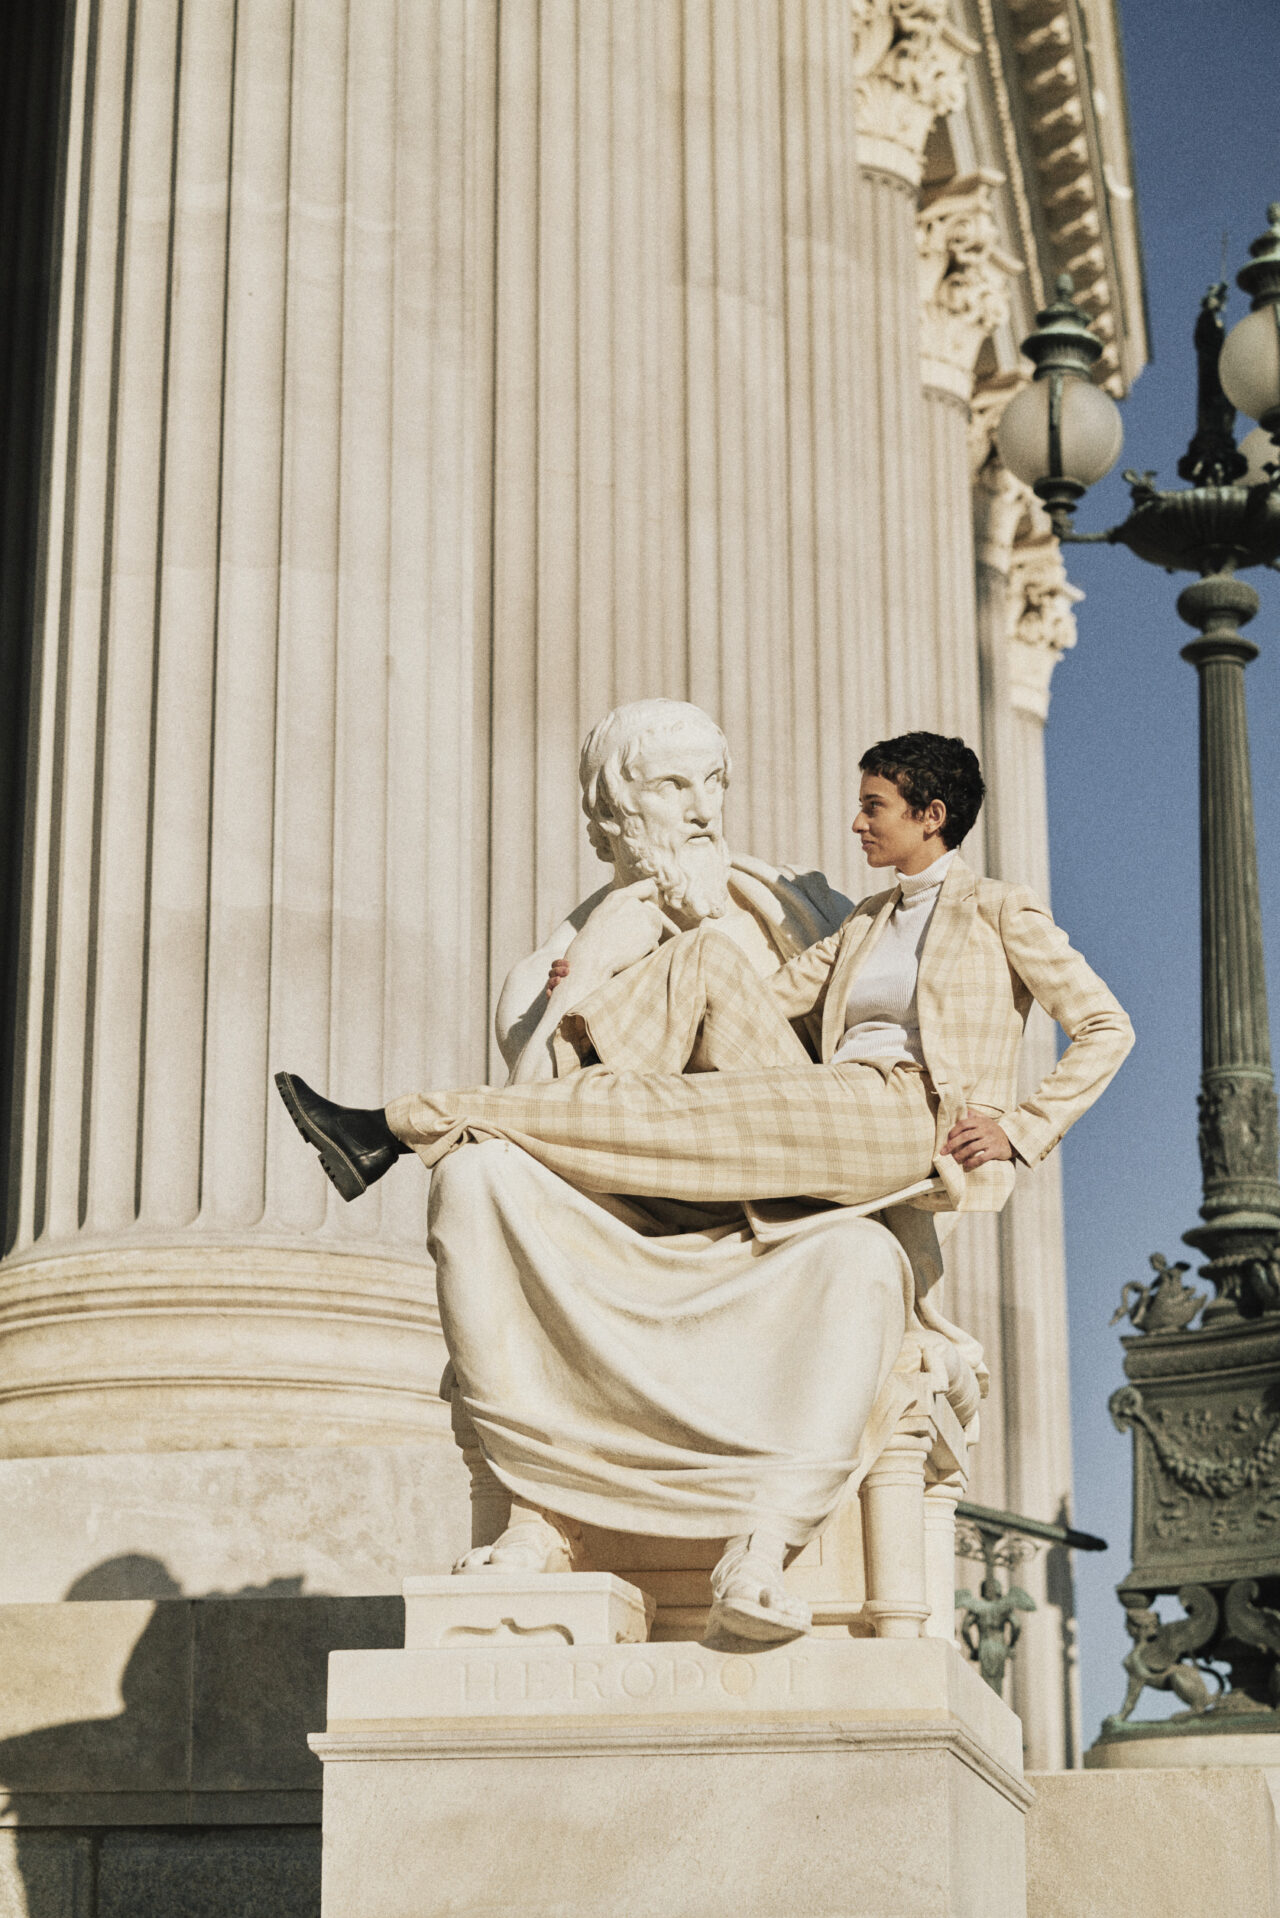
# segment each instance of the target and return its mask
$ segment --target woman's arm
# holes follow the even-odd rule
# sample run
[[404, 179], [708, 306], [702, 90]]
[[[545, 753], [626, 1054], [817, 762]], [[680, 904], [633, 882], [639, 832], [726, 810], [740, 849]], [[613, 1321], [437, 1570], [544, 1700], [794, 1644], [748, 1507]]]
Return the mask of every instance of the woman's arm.
[[1132, 1047], [1134, 1036], [1130, 1020], [1109, 989], [1057, 926], [1047, 908], [1026, 888], [1014, 889], [1000, 907], [1000, 932], [1010, 964], [1038, 1003], [1062, 1026], [1071, 1042], [1053, 1070], [1000, 1124], [1018, 1156], [1031, 1166], [1039, 1162], [1103, 1091]]

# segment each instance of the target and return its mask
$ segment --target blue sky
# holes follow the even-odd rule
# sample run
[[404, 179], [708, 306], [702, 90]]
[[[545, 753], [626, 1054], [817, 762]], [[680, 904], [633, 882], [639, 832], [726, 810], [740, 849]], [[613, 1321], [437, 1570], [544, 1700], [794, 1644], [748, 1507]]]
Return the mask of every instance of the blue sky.
[[[1186, 575], [1171, 578], [1119, 548], [1068, 548], [1069, 576], [1088, 595], [1078, 610], [1079, 646], [1057, 668], [1047, 740], [1055, 915], [1131, 1011], [1139, 1039], [1110, 1093], [1064, 1143], [1077, 1524], [1112, 1541], [1109, 1553], [1077, 1558], [1085, 1743], [1124, 1694], [1119, 1660], [1127, 1648], [1113, 1587], [1128, 1568], [1131, 1439], [1112, 1429], [1105, 1402], [1122, 1377], [1119, 1337], [1107, 1324], [1124, 1281], [1148, 1277], [1148, 1254], [1193, 1258], [1180, 1235], [1196, 1221], [1201, 1179], [1195, 1137], [1199, 1017], [1196, 675], [1178, 654], [1190, 633], [1173, 610]], [[1157, 468], [1160, 483], [1177, 485], [1176, 462], [1194, 427], [1195, 372], [1190, 337], [1201, 294], [1219, 274], [1224, 231], [1228, 238], [1229, 324], [1249, 310], [1233, 279], [1280, 191], [1280, 0], [1121, 0], [1153, 357], [1124, 407], [1125, 448], [1115, 473], [1088, 496], [1076, 515], [1082, 531], [1112, 525], [1128, 511], [1120, 467]], [[1263, 908], [1273, 1015], [1280, 996], [1280, 576], [1253, 571], [1263, 605], [1249, 632], [1263, 650], [1247, 675]], [[1159, 1704], [1147, 1693], [1142, 1715]]]

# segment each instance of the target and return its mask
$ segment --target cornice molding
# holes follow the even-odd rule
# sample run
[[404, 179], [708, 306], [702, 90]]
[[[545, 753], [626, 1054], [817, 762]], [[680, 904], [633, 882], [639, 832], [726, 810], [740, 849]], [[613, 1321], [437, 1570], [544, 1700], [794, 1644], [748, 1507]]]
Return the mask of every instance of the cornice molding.
[[1078, 301], [1085, 307], [1104, 346], [1098, 377], [1113, 393], [1124, 391], [1117, 334], [1118, 289], [1114, 285], [1106, 237], [1111, 215], [1106, 196], [1131, 201], [1133, 192], [1126, 182], [1104, 176], [1091, 129], [1090, 79], [1080, 47], [1077, 0], [1008, 0], [1016, 62], [1015, 83], [1021, 99], [1038, 179], [1038, 199], [1052, 256], [1052, 272], [1071, 272]]

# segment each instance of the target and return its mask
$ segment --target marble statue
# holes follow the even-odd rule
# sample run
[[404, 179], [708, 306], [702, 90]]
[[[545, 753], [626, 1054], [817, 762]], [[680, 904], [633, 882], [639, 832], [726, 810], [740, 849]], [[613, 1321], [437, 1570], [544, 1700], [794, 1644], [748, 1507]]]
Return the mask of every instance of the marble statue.
[[[811, 1622], [782, 1580], [787, 1549], [805, 1545], [868, 1468], [913, 1394], [893, 1375], [908, 1332], [921, 1325], [952, 1349], [960, 1397], [976, 1399], [973, 1343], [930, 1310], [926, 1266], [937, 1272], [937, 1230], [919, 1215], [1000, 1210], [1013, 1190], [1015, 1162], [1036, 1165], [1103, 1091], [1133, 1043], [1126, 1013], [1030, 890], [977, 876], [958, 855], [983, 801], [981, 766], [964, 740], [920, 731], [870, 746], [862, 756], [856, 831], [870, 866], [894, 870], [895, 881], [772, 971], [764, 915], [735, 903], [720, 823], [728, 762], [720, 735], [691, 707], [647, 704], [611, 715], [584, 752], [585, 796], [596, 844], [614, 864], [616, 885], [558, 935], [565, 948], [543, 1011], [529, 994], [534, 968], [510, 991], [505, 1026], [517, 1076], [545, 1082], [406, 1093], [373, 1110], [337, 1105], [287, 1071], [275, 1080], [292, 1117], [344, 1199], [355, 1199], [409, 1150], [432, 1172], [429, 1221], [444, 1335], [477, 1446], [513, 1499], [510, 1526], [461, 1562], [461, 1571], [567, 1568], [574, 1553], [559, 1520], [666, 1537], [729, 1539], [711, 1579], [713, 1624], [768, 1639], [796, 1634]], [[1071, 1043], [1048, 1075], [1019, 1101], [1017, 1067], [1026, 1019], [1036, 1000], [1063, 1026]], [[917, 1221], [903, 1239], [866, 1216], [896, 1210]]]
[[[728, 852], [722, 814], [732, 768], [728, 743], [719, 726], [697, 706], [662, 698], [629, 703], [610, 712], [589, 734], [581, 751], [579, 774], [589, 839], [599, 858], [613, 868], [609, 881], [574, 908], [535, 952], [512, 968], [500, 993], [495, 1020], [499, 1045], [514, 1084], [552, 1075], [557, 1068], [551, 1037], [571, 1007], [616, 970], [616, 953], [605, 905], [617, 891], [653, 880], [668, 934], [711, 920], [741, 947], [759, 973], [767, 973], [840, 925], [853, 906], [816, 871], [801, 873]], [[554, 991], [547, 995], [548, 974], [553, 965], [560, 976]]]
[[[729, 1540], [712, 1578], [713, 1626], [767, 1641], [807, 1630], [809, 1608], [782, 1585], [784, 1558], [816, 1533], [874, 1458], [900, 1410], [901, 1387], [892, 1370], [916, 1304], [913, 1271], [900, 1243], [881, 1224], [842, 1208], [754, 1210], [582, 1193], [507, 1141], [491, 1140], [449, 1156], [433, 1174], [431, 1228], [457, 1436], [481, 1481], [490, 1473], [510, 1498], [510, 1517], [497, 1538], [461, 1559], [460, 1573], [568, 1570], [581, 1523], [629, 1533]], [[577, 1068], [555, 1036], [567, 1013], [621, 965], [615, 907], [630, 890], [654, 895], [666, 937], [710, 921], [765, 975], [838, 927], [852, 907], [819, 873], [776, 868], [729, 851], [722, 822], [731, 760], [722, 730], [696, 706], [648, 699], [612, 711], [587, 737], [580, 760], [581, 797], [593, 848], [614, 870], [506, 980], [495, 1015], [498, 1039], [515, 1084]], [[950, 1347], [952, 1372], [975, 1402], [979, 1350], [958, 1335]]]

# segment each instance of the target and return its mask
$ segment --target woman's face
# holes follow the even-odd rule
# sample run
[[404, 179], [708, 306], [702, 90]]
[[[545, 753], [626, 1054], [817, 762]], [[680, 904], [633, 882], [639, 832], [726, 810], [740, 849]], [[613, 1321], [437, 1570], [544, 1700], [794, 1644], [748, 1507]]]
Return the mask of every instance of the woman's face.
[[947, 849], [940, 833], [946, 817], [946, 807], [936, 799], [918, 814], [912, 812], [895, 784], [881, 775], [863, 774], [860, 787], [860, 809], [851, 829], [858, 836], [869, 865], [873, 868], [892, 867], [909, 874], [922, 871]]

